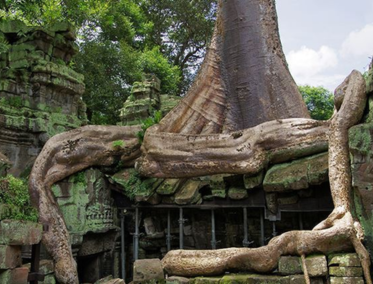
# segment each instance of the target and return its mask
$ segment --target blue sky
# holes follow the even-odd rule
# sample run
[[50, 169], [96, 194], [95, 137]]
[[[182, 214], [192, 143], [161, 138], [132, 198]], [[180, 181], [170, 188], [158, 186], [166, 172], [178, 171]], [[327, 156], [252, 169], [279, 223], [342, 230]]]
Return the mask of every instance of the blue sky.
[[297, 84], [308, 84], [314, 86], [322, 86], [333, 91], [354, 68], [364, 73], [373, 55], [373, 0], [361, 0], [357, 1], [345, 0], [276, 0], [280, 34], [284, 50], [292, 74]]

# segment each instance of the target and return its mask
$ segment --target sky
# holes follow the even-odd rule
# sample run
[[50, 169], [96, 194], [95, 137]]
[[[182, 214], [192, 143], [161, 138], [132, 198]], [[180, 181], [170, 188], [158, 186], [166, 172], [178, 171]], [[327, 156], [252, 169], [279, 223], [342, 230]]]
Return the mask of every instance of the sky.
[[298, 85], [322, 86], [333, 92], [336, 87], [355, 69], [361, 72], [366, 71], [373, 55], [373, 0], [360, 0], [356, 1], [348, 0], [277, 0], [276, 3], [281, 41], [293, 77]]

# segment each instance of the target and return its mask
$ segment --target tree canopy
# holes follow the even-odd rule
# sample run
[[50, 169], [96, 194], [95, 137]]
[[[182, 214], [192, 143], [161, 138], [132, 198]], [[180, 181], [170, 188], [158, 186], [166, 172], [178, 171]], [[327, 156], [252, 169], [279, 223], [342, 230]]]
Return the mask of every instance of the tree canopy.
[[47, 27], [61, 21], [68, 22], [76, 28], [78, 36], [78, 43], [80, 51], [72, 63], [73, 68], [85, 75], [86, 91], [83, 98], [87, 105], [88, 118], [91, 124], [114, 124], [118, 122], [119, 108], [130, 93], [132, 84], [136, 81], [141, 81], [144, 74], [149, 73], [155, 74], [162, 82], [162, 92], [173, 95], [183, 94], [188, 87], [205, 54], [207, 44], [210, 40], [214, 23], [216, 6], [215, 0], [196, 0], [191, 2], [180, 0], [173, 1], [169, 0], [89, 0], [85, 1], [73, 0], [0, 0], [0, 18], [18, 19], [30, 25], [41, 25]]
[[332, 116], [334, 107], [334, 98], [332, 93], [326, 89], [321, 86], [317, 87], [306, 85], [302, 85], [298, 87], [301, 94], [303, 98], [310, 113], [311, 118], [318, 120], [327, 120]]

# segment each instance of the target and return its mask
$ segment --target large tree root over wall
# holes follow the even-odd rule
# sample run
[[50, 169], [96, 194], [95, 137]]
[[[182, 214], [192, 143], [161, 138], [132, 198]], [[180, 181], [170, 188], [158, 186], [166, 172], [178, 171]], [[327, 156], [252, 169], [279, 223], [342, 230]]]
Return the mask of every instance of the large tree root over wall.
[[[351, 178], [348, 141], [348, 129], [360, 121], [366, 104], [365, 91], [365, 81], [359, 72], [353, 71], [337, 89], [336, 93], [344, 96], [342, 106], [337, 106], [329, 127], [329, 176], [331, 192], [335, 208], [328, 218], [315, 227], [313, 231], [292, 231], [275, 238], [265, 247], [250, 249], [237, 248], [213, 251], [173, 251], [167, 254], [162, 262], [165, 270], [171, 274], [188, 276], [205, 275], [215, 275], [231, 269], [245, 271], [267, 272], [276, 268], [280, 255], [304, 255], [316, 252], [328, 253], [342, 250], [351, 244], [358, 254], [362, 264], [366, 283], [372, 283], [370, 272], [370, 261], [369, 254], [362, 243], [363, 237], [363, 231], [359, 222], [352, 217], [351, 210]], [[148, 158], [146, 154], [142, 157], [144, 166], [158, 164], [161, 168], [162, 162], [157, 162], [157, 155], [152, 153], [157, 153], [156, 149], [151, 148]]]
[[[359, 72], [354, 71], [337, 90], [339, 97], [344, 97], [342, 105], [338, 103], [333, 117], [330, 121], [322, 122], [311, 120], [297, 87], [288, 70], [279, 37], [274, 0], [220, 0], [214, 35], [205, 60], [197, 77], [186, 97], [158, 125], [148, 129], [141, 150], [136, 137], [139, 127], [88, 126], [56, 136], [49, 140], [36, 160], [30, 178], [29, 187], [33, 203], [39, 210], [41, 222], [50, 227], [43, 237], [45, 246], [56, 262], [56, 277], [60, 283], [78, 283], [77, 271], [69, 243], [69, 234], [51, 189], [54, 183], [74, 173], [91, 166], [111, 165], [120, 159], [127, 167], [136, 164], [136, 168], [144, 175], [158, 177], [188, 177], [221, 173], [253, 174], [261, 170], [271, 163], [282, 162], [327, 150], [329, 140], [329, 180], [335, 208], [329, 217], [312, 231], [288, 232], [274, 239], [265, 247], [254, 249], [238, 248], [205, 252], [199, 251], [177, 251], [168, 253], [163, 261], [165, 270], [170, 274], [187, 275], [216, 274], [228, 269], [266, 271], [274, 269], [280, 256], [286, 254], [304, 255], [309, 253], [339, 251], [351, 246], [355, 249], [361, 259], [367, 284], [371, 284], [369, 256], [362, 243], [363, 233], [360, 225], [352, 216], [351, 199], [351, 180], [348, 144], [348, 129], [360, 121], [366, 103], [365, 92], [365, 81]], [[124, 140], [124, 147], [114, 147], [113, 141]]]
[[[164, 269], [170, 274], [190, 276], [219, 274], [226, 270], [251, 270], [261, 272], [268, 272], [274, 269], [281, 255], [304, 255], [315, 252], [329, 253], [353, 247], [360, 257], [367, 283], [371, 283], [369, 255], [362, 244], [363, 232], [359, 223], [352, 217], [350, 204], [351, 178], [349, 163], [347, 133], [349, 128], [360, 120], [365, 106], [365, 83], [360, 73], [354, 71], [339, 88], [345, 95], [343, 105], [334, 115], [330, 122], [319, 122], [308, 119], [288, 119], [264, 123], [253, 128], [228, 134], [200, 135], [186, 135], [157, 132], [156, 126], [147, 133], [141, 153], [135, 133], [140, 129], [133, 127], [108, 127], [88, 126], [53, 137], [46, 145], [36, 161], [30, 177], [30, 191], [32, 199], [40, 214], [40, 222], [49, 226], [49, 230], [43, 235], [43, 241], [56, 263], [56, 276], [60, 283], [78, 283], [76, 268], [69, 243], [69, 236], [62, 216], [51, 190], [51, 186], [56, 182], [72, 174], [90, 166], [111, 165], [119, 158], [129, 166], [142, 154], [137, 166], [144, 175], [168, 177], [180, 177], [210, 174], [223, 172], [240, 173], [246, 172], [254, 173], [260, 170], [270, 162], [291, 159], [325, 150], [328, 138], [326, 134], [329, 128], [329, 170], [331, 190], [335, 208], [329, 217], [312, 231], [299, 231], [289, 232], [273, 239], [267, 246], [255, 249], [237, 248], [209, 251], [173, 251], [167, 254], [163, 260]], [[113, 141], [125, 140], [125, 147], [113, 147]]]
[[[69, 235], [64, 220], [54, 196], [51, 190], [51, 186], [55, 183], [73, 174], [91, 166], [110, 166], [117, 160], [121, 160], [128, 163], [129, 166], [133, 165], [133, 161], [140, 155], [138, 141], [136, 134], [140, 129], [139, 127], [93, 126], [87, 126], [64, 133], [53, 137], [47, 142], [34, 164], [29, 181], [29, 189], [32, 202], [39, 212], [39, 222], [48, 225], [48, 231], [43, 234], [42, 240], [46, 248], [54, 259], [55, 265], [55, 272], [57, 280], [61, 283], [79, 283], [78, 278], [76, 264], [72, 256], [71, 247], [69, 243]], [[113, 142], [120, 140], [126, 141], [123, 147], [114, 147]]]

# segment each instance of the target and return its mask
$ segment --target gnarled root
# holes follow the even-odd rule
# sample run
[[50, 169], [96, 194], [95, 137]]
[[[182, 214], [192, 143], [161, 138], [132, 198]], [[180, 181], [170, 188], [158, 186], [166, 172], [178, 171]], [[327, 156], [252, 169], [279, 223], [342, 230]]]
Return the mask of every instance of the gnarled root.
[[350, 250], [354, 247], [359, 256], [362, 254], [362, 265], [364, 270], [364, 274], [367, 283], [371, 283], [371, 278], [369, 268], [369, 256], [359, 240], [356, 239], [356, 232], [354, 226], [354, 222], [351, 214], [347, 213], [342, 218], [338, 219], [332, 227], [323, 230], [303, 231], [293, 231], [285, 233], [272, 239], [267, 246], [256, 248], [232, 248], [216, 250], [180, 250], [170, 251], [162, 260], [163, 269], [170, 275], [176, 275], [189, 277], [215, 275], [222, 274], [227, 271], [252, 271], [262, 273], [270, 272], [276, 268], [280, 257], [283, 255], [298, 255], [300, 256], [315, 253], [320, 253], [329, 254], [335, 252]]
[[[52, 137], [46, 144], [35, 162], [29, 181], [29, 189], [32, 203], [39, 210], [39, 222], [48, 226], [48, 230], [43, 235], [43, 242], [46, 248], [53, 258], [56, 264], [55, 269], [55, 273], [57, 278], [60, 283], [78, 283], [76, 264], [72, 256], [71, 247], [69, 243], [69, 235], [61, 212], [51, 190], [51, 186], [56, 182], [74, 173], [84, 169], [90, 166], [112, 165], [116, 158], [129, 163], [131, 166], [140, 153], [136, 134], [139, 129], [138, 127], [94, 126], [87, 126]], [[118, 140], [123, 140], [123, 147], [118, 147], [113, 146], [113, 142]]]

